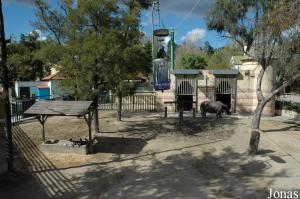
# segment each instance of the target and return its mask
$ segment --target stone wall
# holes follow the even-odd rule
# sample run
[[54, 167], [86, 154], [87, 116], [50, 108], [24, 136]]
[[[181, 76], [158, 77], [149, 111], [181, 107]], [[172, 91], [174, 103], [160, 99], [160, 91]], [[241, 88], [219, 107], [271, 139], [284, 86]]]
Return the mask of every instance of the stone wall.
[[[232, 112], [243, 113], [252, 113], [255, 109], [258, 102], [256, 94], [256, 87], [257, 77], [261, 67], [257, 63], [253, 62], [246, 62], [241, 65], [240, 73], [237, 77], [236, 96], [233, 96], [232, 103]], [[199, 111], [199, 106], [203, 101], [208, 100], [215, 101], [215, 76], [208, 70], [202, 70], [202, 75], [199, 75], [198, 79], [197, 92], [197, 100], [198, 104], [197, 108]], [[175, 79], [174, 75], [171, 75], [171, 89], [167, 90], [162, 93], [158, 91], [157, 94], [157, 110], [163, 110], [165, 105], [164, 106], [164, 102], [169, 101], [175, 101], [175, 96], [174, 92], [175, 88]], [[262, 90], [263, 94], [268, 95], [272, 91], [275, 77], [275, 73], [272, 67], [270, 66], [264, 75], [262, 83]], [[263, 115], [271, 116], [275, 116], [275, 100], [273, 99], [264, 107]], [[175, 111], [175, 105], [168, 104], [168, 110]]]

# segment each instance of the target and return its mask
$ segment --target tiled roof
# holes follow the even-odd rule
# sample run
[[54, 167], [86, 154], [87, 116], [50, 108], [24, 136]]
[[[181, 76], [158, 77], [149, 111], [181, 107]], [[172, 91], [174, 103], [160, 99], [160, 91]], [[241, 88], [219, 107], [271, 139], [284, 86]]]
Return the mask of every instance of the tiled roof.
[[65, 79], [58, 74], [60, 73], [55, 73], [57, 74], [52, 74], [43, 78], [42, 80], [50, 81], [51, 80], [61, 80]]
[[235, 69], [224, 69], [220, 70], [213, 70], [212, 73], [214, 75], [238, 75], [239, 73], [239, 71]]
[[176, 69], [172, 71], [173, 74], [178, 75], [197, 75], [201, 72], [199, 70], [195, 69]]

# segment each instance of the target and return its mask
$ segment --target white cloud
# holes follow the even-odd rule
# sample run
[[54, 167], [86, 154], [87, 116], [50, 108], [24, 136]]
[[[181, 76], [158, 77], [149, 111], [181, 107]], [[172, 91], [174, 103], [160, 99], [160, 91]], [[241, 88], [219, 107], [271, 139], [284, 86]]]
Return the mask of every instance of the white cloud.
[[188, 32], [185, 36], [181, 37], [181, 40], [185, 42], [195, 43], [199, 41], [205, 37], [206, 33], [205, 29], [197, 28], [195, 29], [194, 29]]
[[47, 37], [42, 34], [41, 30], [37, 29], [34, 30], [28, 34], [32, 34], [34, 32], [38, 33], [39, 37], [38, 38], [39, 41], [43, 41], [47, 39]]

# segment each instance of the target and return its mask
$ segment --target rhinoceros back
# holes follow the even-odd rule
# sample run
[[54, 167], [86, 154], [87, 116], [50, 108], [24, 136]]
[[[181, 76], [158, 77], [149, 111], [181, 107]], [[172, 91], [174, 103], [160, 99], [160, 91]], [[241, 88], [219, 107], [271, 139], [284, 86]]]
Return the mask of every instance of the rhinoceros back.
[[205, 101], [201, 103], [200, 107], [201, 111], [207, 112], [210, 113], [218, 113], [222, 111], [223, 109], [222, 104], [218, 103], [220, 102], [212, 101]]

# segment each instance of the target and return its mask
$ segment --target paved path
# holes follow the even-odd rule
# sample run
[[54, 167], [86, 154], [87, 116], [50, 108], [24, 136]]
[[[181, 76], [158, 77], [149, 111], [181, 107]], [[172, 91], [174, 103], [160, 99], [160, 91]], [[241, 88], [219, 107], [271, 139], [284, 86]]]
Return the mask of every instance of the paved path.
[[[109, 115], [105, 115], [100, 116], [100, 126], [103, 127], [101, 135], [105, 143], [100, 144], [103, 150], [96, 154], [87, 156], [55, 154], [42, 154], [32, 141], [30, 135], [33, 123], [26, 123], [27, 131], [21, 128], [16, 128], [15, 138], [20, 150], [27, 169], [34, 179], [26, 179], [19, 183], [13, 182], [19, 186], [7, 186], [11, 188], [1, 192], [1, 182], [0, 186], [0, 198], [20, 198], [26, 194], [30, 195], [32, 199], [37, 198], [57, 197], [62, 198], [126, 198], [130, 199], [139, 198], [147, 199], [216, 198], [236, 199], [243, 198], [266, 198], [270, 188], [281, 190], [300, 189], [300, 125], [286, 123], [282, 120], [263, 119], [262, 126], [264, 132], [261, 136], [260, 148], [260, 154], [256, 156], [248, 156], [246, 152], [250, 137], [249, 118], [228, 118], [217, 119], [212, 115], [207, 119], [185, 117], [184, 125], [178, 128], [175, 115], [168, 119], [164, 119], [156, 113], [140, 114], [132, 114], [128, 117], [124, 117], [122, 122], [118, 122]], [[52, 118], [47, 125], [60, 125], [67, 122]]]

